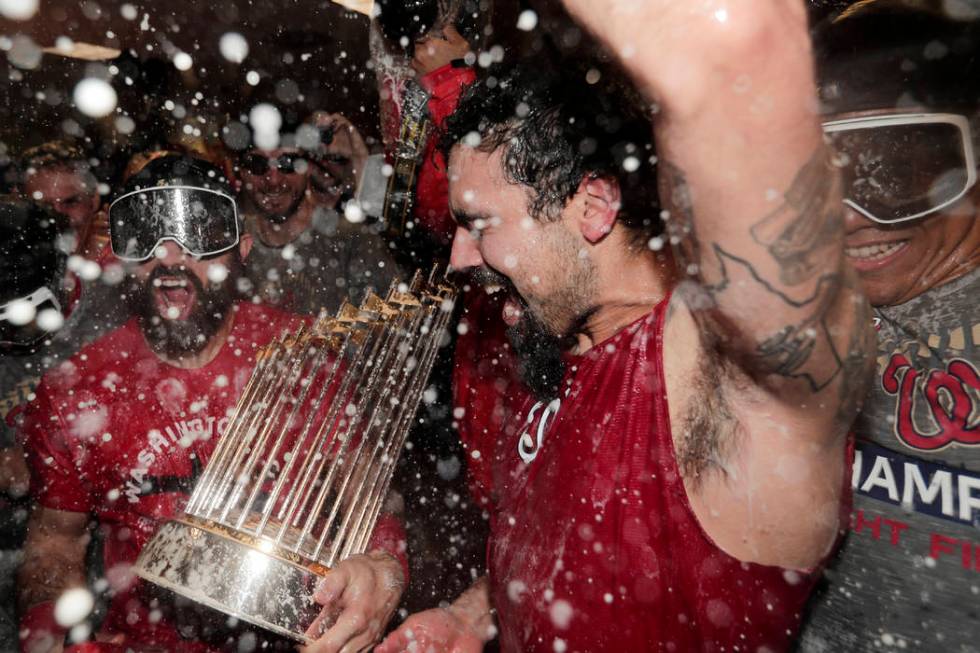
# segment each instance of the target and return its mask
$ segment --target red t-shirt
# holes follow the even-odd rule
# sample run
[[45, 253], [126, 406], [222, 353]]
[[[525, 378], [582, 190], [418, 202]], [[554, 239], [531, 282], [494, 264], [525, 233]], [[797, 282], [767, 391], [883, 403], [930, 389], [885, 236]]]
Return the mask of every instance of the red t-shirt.
[[512, 424], [493, 440], [470, 443], [470, 449], [490, 458], [491, 540], [488, 551], [492, 603], [497, 610], [502, 650], [530, 652], [579, 651], [777, 651], [787, 649], [799, 626], [800, 614], [813, 583], [813, 576], [739, 561], [720, 550], [701, 528], [691, 508], [675, 458], [662, 367], [663, 325], [667, 299], [649, 314], [580, 357], [571, 358], [561, 398], [546, 406], [528, 399]]
[[[46, 374], [25, 414], [23, 433], [32, 471], [32, 493], [40, 505], [59, 510], [92, 513], [97, 518], [103, 545], [103, 574], [114, 592], [102, 628], [105, 633], [125, 633], [127, 643], [155, 644], [187, 651], [196, 650], [195, 645], [182, 639], [169, 619], [150, 614], [151, 591], [145, 583], [135, 582], [130, 569], [144, 545], [163, 522], [181, 514], [189, 494], [224, 430], [255, 364], [255, 352], [285, 331], [295, 329], [302, 319], [263, 305], [239, 302], [229, 338], [213, 361], [198, 369], [181, 369], [165, 363], [149, 349], [135, 318]], [[385, 534], [384, 548], [404, 555], [404, 544], [393, 541], [390, 520], [384, 519], [376, 530]]]

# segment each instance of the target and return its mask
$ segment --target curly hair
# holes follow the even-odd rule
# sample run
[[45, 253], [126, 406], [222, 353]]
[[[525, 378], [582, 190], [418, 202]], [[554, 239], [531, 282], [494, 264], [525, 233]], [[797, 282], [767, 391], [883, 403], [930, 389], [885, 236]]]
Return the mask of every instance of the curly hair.
[[612, 178], [619, 184], [623, 201], [616, 219], [631, 231], [633, 244], [644, 243], [663, 232], [654, 166], [656, 161], [651, 122], [629, 91], [613, 82], [598, 83], [603, 77], [595, 68], [573, 65], [558, 69], [527, 61], [490, 70], [487, 76], [471, 85], [464, 93], [455, 112], [450, 116], [440, 137], [439, 147], [448, 161], [450, 150], [461, 141], [487, 154], [502, 147], [504, 173], [509, 182], [527, 187], [529, 214], [541, 221], [556, 220], [586, 176]]

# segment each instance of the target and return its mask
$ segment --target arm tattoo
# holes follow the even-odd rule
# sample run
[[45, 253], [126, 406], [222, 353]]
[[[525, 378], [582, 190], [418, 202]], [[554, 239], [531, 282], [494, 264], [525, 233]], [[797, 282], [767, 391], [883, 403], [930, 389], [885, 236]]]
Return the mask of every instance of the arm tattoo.
[[784, 203], [750, 229], [751, 237], [766, 249], [780, 265], [780, 282], [791, 287], [811, 279], [820, 268], [820, 261], [833, 254], [832, 249], [840, 246], [842, 206], [839, 199], [839, 176], [831, 170], [827, 150], [822, 149], [804, 165], [786, 194]]
[[[738, 303], [737, 297], [725, 297], [729, 289], [740, 293], [753, 286], [784, 305], [789, 318], [784, 324], [767, 334], [753, 336], [754, 343], [749, 352], [741, 351], [742, 362], [756, 375], [768, 375], [804, 381], [810, 392], [820, 392], [843, 371], [850, 372], [848, 360], [865, 361], [863, 343], [855, 341], [853, 330], [863, 332], [866, 318], [856, 314], [846, 315], [840, 301], [842, 291], [857, 298], [851, 310], [865, 314], [866, 307], [855, 286], [847, 281], [842, 255], [842, 204], [839, 192], [839, 181], [831, 166], [827, 149], [821, 146], [798, 173], [779, 206], [749, 228], [749, 235], [776, 264], [777, 278], [767, 278], [750, 259], [730, 251], [720, 242], [696, 238], [693, 203], [682, 171], [666, 161], [661, 173], [671, 189], [666, 199], [670, 209], [667, 230], [683, 270], [699, 276], [702, 287], [716, 307], [723, 299], [730, 304]], [[710, 316], [710, 326], [720, 346], [725, 344], [724, 316]], [[797, 287], [806, 282], [811, 290], [802, 295]], [[834, 337], [843, 327], [849, 338]], [[827, 260], [840, 262], [835, 268], [826, 266]], [[712, 255], [707, 261], [702, 250]]]

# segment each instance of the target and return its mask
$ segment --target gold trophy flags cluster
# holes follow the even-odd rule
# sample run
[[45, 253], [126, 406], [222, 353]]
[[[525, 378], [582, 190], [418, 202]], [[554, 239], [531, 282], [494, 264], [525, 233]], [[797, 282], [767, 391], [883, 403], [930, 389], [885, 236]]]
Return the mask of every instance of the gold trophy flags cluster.
[[310, 632], [320, 609], [311, 597], [318, 582], [343, 558], [364, 552], [387, 495], [393, 473], [452, 314], [457, 290], [433, 271], [427, 279], [417, 272], [409, 283], [394, 284], [385, 298], [370, 293], [359, 307], [345, 302], [334, 316], [322, 316], [310, 326], [304, 325], [260, 350], [255, 367], [226, 430], [210, 457], [181, 518], [164, 524], [141, 553], [134, 570], [141, 578], [205, 605], [300, 642], [310, 642], [321, 633]]

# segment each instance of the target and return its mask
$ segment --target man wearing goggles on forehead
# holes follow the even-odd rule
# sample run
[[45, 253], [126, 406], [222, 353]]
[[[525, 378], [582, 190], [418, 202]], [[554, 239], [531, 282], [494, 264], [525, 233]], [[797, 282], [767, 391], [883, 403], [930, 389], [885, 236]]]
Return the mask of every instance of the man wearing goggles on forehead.
[[815, 27], [815, 45], [825, 110], [824, 130], [836, 151], [844, 182], [846, 251], [873, 306], [878, 338], [877, 377], [854, 428], [858, 443], [851, 482], [855, 492], [851, 531], [827, 577], [827, 587], [815, 598], [801, 648], [805, 651], [976, 650], [976, 575], [980, 565], [980, 375], [980, 304], [980, 235], [977, 145], [980, 108], [980, 17], [964, 3], [944, 3], [945, 11], [923, 9], [924, 3], [880, 0], [856, 3], [833, 13]]
[[[322, 309], [332, 313], [349, 294], [355, 302], [360, 300], [366, 288], [385, 289], [396, 274], [395, 265], [386, 245], [372, 226], [356, 223], [359, 216], [352, 214], [353, 220], [345, 219], [342, 213], [364, 170], [369, 151], [358, 131], [343, 115], [315, 112], [304, 123], [282, 126], [279, 147], [272, 149], [252, 148], [239, 158], [238, 167], [243, 183], [241, 195], [248, 231], [255, 237], [255, 247], [247, 270], [250, 283], [248, 294], [287, 311], [314, 316]], [[281, 114], [286, 122], [292, 119], [292, 113], [287, 110]]]
[[[235, 632], [209, 636], [211, 615], [174, 607], [173, 602], [132, 577], [128, 570], [159, 524], [179, 514], [225, 428], [254, 364], [257, 349], [304, 320], [269, 307], [236, 300], [237, 286], [252, 245], [252, 236], [241, 232], [231, 188], [218, 166], [177, 154], [155, 158], [131, 179], [109, 207], [110, 241], [114, 253], [125, 262], [128, 274], [127, 298], [134, 317], [45, 376], [24, 416], [23, 435], [33, 476], [32, 494], [39, 507], [31, 516], [19, 582], [21, 650], [61, 650], [66, 634], [54, 618], [54, 601], [67, 588], [86, 585], [86, 575], [108, 579], [107, 606], [100, 622], [91, 624], [96, 641], [112, 641], [133, 649], [193, 652], [219, 650]], [[336, 647], [376, 636], [371, 625], [359, 630], [351, 623], [383, 626], [400, 597], [403, 574], [400, 562], [381, 550], [342, 561], [331, 578], [343, 585], [326, 609], [340, 616], [324, 636]], [[402, 531], [399, 520], [389, 515], [378, 522], [373, 547], [397, 552]], [[98, 522], [102, 540], [87, 569], [85, 540], [90, 515]]]

